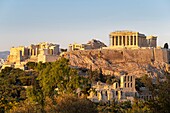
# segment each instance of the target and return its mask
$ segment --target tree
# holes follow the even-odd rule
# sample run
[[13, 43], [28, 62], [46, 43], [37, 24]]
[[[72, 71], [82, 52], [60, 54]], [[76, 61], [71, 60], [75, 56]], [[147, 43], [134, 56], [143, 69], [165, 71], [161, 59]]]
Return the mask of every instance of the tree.
[[87, 98], [77, 98], [76, 96], [72, 95], [64, 95], [57, 97], [56, 100], [57, 105], [56, 110], [57, 113], [97, 113], [96, 106], [91, 101], [86, 99]]
[[25, 99], [26, 98], [25, 95], [25, 88], [22, 87], [22, 83], [20, 79], [21, 76], [25, 76], [23, 75], [25, 74], [23, 70], [11, 68], [10, 67], [6, 67], [8, 68], [3, 69], [0, 74], [0, 110], [1, 112], [5, 112], [12, 108], [17, 103]]
[[53, 97], [55, 93], [57, 94], [72, 93], [76, 93], [76, 89], [80, 87], [81, 87], [81, 78], [78, 74], [76, 70], [71, 68], [69, 65], [69, 61], [67, 59], [63, 58], [62, 58], [57, 61], [46, 66], [43, 70], [39, 71], [39, 74], [38, 79], [40, 83], [40, 88], [41, 86], [45, 96], [48, 96]]
[[161, 81], [157, 76], [157, 83], [156, 81], [153, 85], [152, 80], [150, 77], [146, 76], [142, 77], [142, 81], [146, 87], [150, 88], [149, 89], [152, 93], [152, 98], [147, 102], [146, 103], [146, 104], [151, 111], [157, 113], [169, 113], [170, 109], [170, 95], [169, 97], [170, 93], [170, 78], [167, 74], [166, 79], [165, 81]]
[[34, 62], [29, 62], [25, 65], [27, 65], [28, 69], [33, 69], [34, 70], [37, 66], [38, 64]]
[[[65, 94], [57, 97], [52, 100], [51, 98], [46, 97], [45, 101], [44, 112], [47, 113], [97, 113], [97, 110], [95, 104], [89, 100], [88, 100], [84, 98], [79, 98], [73, 95], [69, 94]], [[30, 100], [25, 100], [27, 101], [21, 102], [15, 107], [14, 107], [9, 111], [12, 113], [42, 113], [41, 109], [41, 105], [39, 103], [35, 103], [28, 101]]]
[[165, 43], [164, 46], [165, 49], [168, 49], [169, 47], [168, 43]]

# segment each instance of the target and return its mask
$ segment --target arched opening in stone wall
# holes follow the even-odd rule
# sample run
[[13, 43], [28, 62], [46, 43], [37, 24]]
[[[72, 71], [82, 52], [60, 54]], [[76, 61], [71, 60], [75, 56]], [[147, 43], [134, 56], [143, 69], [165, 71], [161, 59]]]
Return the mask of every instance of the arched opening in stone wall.
[[118, 91], [116, 91], [116, 96], [118, 96]]

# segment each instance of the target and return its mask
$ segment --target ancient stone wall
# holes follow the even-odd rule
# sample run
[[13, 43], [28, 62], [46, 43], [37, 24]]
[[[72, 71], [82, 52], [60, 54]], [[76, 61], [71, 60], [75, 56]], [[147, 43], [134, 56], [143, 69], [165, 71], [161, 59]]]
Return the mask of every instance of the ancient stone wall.
[[40, 54], [39, 56], [38, 54], [38, 62], [44, 62], [42, 63], [49, 62], [55, 62], [57, 60], [58, 56], [44, 55]]

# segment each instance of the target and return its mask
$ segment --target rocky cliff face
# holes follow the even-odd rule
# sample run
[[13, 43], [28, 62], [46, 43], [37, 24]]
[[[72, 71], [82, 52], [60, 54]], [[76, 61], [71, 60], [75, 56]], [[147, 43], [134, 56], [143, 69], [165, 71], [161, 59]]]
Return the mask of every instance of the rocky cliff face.
[[93, 70], [101, 68], [104, 74], [113, 75], [119, 76], [121, 72], [127, 72], [128, 74], [135, 75], [138, 77], [140, 77], [146, 74], [153, 76], [158, 76], [156, 75], [162, 76], [165, 74], [166, 70], [167, 59], [164, 59], [168, 57], [164, 55], [167, 55], [165, 51], [160, 49], [133, 49], [135, 50], [128, 49], [114, 50], [110, 49], [106, 49], [104, 50], [95, 50], [77, 51], [67, 52], [64, 56], [64, 57], [69, 59], [72, 66], [76, 66], [78, 67], [85, 68], [89, 69], [91, 66]]

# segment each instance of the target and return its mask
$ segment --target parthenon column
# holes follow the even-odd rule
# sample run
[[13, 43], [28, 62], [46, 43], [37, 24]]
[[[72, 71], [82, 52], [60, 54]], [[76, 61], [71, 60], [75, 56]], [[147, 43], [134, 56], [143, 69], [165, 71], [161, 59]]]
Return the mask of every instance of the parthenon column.
[[123, 40], [124, 40], [123, 36], [121, 36], [122, 40], [122, 46], [124, 46], [124, 44]]
[[120, 44], [120, 36], [118, 36], [118, 47]]
[[131, 36], [129, 36], [129, 45], [131, 45]]
[[127, 36], [125, 36], [125, 46], [127, 46]]
[[110, 46], [113, 46], [113, 37], [110, 37]]
[[139, 46], [138, 40], [140, 39], [136, 36], [136, 45]]

